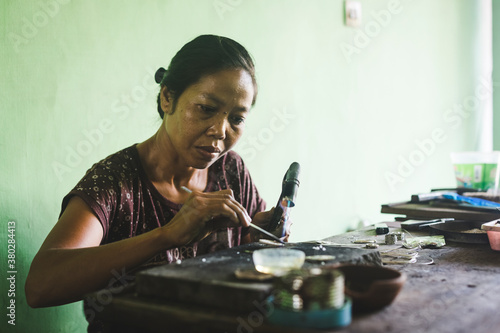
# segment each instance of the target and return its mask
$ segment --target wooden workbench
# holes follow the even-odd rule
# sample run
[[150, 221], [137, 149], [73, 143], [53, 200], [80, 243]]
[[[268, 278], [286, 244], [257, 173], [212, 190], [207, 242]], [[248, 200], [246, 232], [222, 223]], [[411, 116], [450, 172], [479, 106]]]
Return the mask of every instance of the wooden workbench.
[[[402, 290], [393, 303], [384, 309], [371, 313], [354, 315], [352, 323], [345, 328], [333, 330], [331, 332], [409, 332], [454, 332], [500, 332], [500, 326], [500, 252], [492, 251], [488, 244], [465, 244], [448, 242], [445, 247], [438, 249], [421, 249], [420, 254], [421, 262], [403, 265], [393, 265], [387, 266], [403, 272], [407, 275], [407, 280]], [[213, 307], [161, 300], [150, 297], [139, 296], [135, 293], [126, 293], [114, 297], [104, 310], [98, 313], [98, 317], [112, 326], [117, 322], [124, 324], [126, 328], [141, 327], [141, 332], [287, 332], [326, 332], [315, 330], [308, 330], [274, 326], [265, 322], [266, 310], [258, 306], [251, 312], [223, 310]], [[326, 240], [341, 244], [351, 244], [354, 239], [373, 237], [382, 242], [384, 236], [376, 236], [372, 226], [361, 230], [327, 238]], [[426, 265], [430, 258], [435, 262], [430, 265]], [[125, 332], [123, 325], [116, 330]], [[382, 252], [388, 249], [381, 246], [379, 250]]]
[[[448, 332], [452, 333], [464, 332], [487, 333], [500, 332], [500, 317], [498, 313], [500, 306], [500, 252], [492, 251], [488, 244], [468, 244], [447, 242], [447, 245], [439, 249], [422, 249], [419, 253], [424, 264], [429, 257], [435, 262], [431, 265], [426, 265], [418, 262], [414, 264], [386, 266], [404, 272], [407, 276], [407, 280], [401, 292], [392, 304], [380, 311], [374, 313], [356, 316], [351, 325], [338, 332], [406, 332], [410, 333], [426, 332], [443, 333]], [[348, 234], [344, 234], [330, 239], [342, 240]], [[360, 234], [367, 234], [363, 231], [351, 233], [350, 237]], [[424, 233], [411, 232], [415, 235], [423, 235]]]

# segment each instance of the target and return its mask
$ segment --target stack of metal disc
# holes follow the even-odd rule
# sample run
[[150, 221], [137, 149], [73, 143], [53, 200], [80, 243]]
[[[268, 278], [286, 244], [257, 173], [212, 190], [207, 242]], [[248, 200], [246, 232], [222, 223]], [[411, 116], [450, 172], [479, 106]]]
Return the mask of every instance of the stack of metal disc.
[[283, 309], [290, 310], [294, 310], [299, 311], [303, 309], [303, 302], [302, 298], [300, 294], [300, 289], [302, 288], [304, 279], [306, 276], [305, 272], [300, 270], [290, 272], [276, 281], [275, 285], [274, 302], [277, 306]]
[[303, 301], [300, 295], [296, 293], [290, 293], [289, 291], [283, 290], [279, 290], [275, 296], [275, 305], [276, 305], [283, 309], [290, 310], [299, 311], [303, 309]]
[[301, 293], [304, 300], [304, 308], [308, 310], [324, 309], [329, 308], [340, 308], [344, 303], [344, 276], [339, 270], [323, 270], [319, 268], [310, 269], [310, 275], [304, 283]]
[[275, 285], [274, 302], [279, 308], [297, 311], [304, 310], [315, 310], [335, 308], [341, 308], [344, 304], [344, 276], [339, 270], [333, 269], [326, 269], [314, 268], [309, 270], [293, 271], [279, 279]]

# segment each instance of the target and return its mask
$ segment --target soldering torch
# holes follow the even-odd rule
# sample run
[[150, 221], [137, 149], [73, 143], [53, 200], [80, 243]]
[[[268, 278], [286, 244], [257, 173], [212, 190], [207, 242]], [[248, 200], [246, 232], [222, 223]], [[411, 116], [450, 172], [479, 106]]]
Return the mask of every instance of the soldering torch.
[[285, 174], [282, 184], [282, 190], [278, 202], [276, 206], [273, 214], [272, 219], [268, 226], [268, 230], [273, 231], [282, 223], [284, 224], [283, 233], [281, 237], [285, 236], [286, 232], [287, 224], [289, 217], [289, 212], [290, 208], [295, 206], [295, 200], [299, 185], [300, 185], [299, 178], [300, 170], [300, 166], [298, 162], [293, 162]]

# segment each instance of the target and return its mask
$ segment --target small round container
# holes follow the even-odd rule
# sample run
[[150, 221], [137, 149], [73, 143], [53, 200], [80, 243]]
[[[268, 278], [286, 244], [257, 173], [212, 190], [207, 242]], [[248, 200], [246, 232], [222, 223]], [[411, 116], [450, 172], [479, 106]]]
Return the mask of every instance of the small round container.
[[492, 250], [499, 251], [500, 251], [500, 231], [493, 231], [489, 230], [491, 231], [487, 231], [488, 239]]
[[305, 253], [300, 250], [280, 248], [268, 248], [254, 251], [252, 255], [256, 270], [262, 273], [271, 274], [277, 276], [281, 276], [294, 269], [299, 269], [303, 266], [305, 259]]
[[493, 220], [495, 221], [488, 222], [481, 225], [481, 229], [486, 231], [490, 245], [491, 249], [496, 251], [500, 251], [500, 220]]
[[362, 265], [352, 265], [346, 264], [336, 267], [344, 274], [345, 280], [345, 294], [352, 299], [354, 312], [368, 312], [378, 310], [392, 303], [402, 288], [406, 280], [406, 275], [398, 271], [388, 268], [380, 266]]

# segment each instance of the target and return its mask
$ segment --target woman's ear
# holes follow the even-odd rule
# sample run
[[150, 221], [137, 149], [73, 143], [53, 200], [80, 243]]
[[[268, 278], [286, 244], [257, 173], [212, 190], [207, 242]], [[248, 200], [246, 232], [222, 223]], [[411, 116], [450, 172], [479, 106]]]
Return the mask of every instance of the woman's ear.
[[172, 94], [166, 86], [161, 87], [160, 100], [160, 105], [163, 112], [167, 115], [172, 114], [174, 110], [173, 109], [173, 104], [174, 106], [173, 100], [173, 96]]

